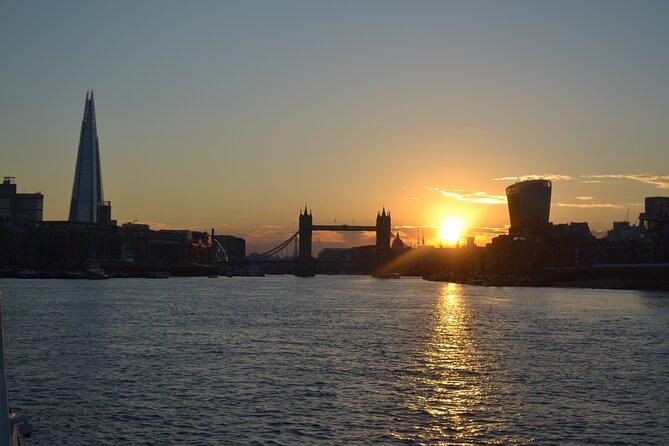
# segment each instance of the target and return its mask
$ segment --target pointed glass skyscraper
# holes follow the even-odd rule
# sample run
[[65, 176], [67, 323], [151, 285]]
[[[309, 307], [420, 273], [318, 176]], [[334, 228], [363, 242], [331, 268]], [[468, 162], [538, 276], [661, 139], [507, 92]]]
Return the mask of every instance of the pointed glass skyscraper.
[[97, 132], [93, 91], [87, 91], [83, 117], [80, 134], [76, 167], [69, 216], [69, 221], [99, 222], [99, 216], [100, 208], [108, 205], [104, 203], [99, 146]]

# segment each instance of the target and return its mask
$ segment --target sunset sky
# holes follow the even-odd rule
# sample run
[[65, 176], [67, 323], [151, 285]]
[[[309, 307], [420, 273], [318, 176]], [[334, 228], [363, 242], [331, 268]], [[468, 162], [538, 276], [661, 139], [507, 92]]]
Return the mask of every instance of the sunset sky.
[[[587, 221], [596, 232], [608, 229], [613, 220], [636, 219], [646, 195], [669, 195], [669, 1], [486, 2], [345, 2], [145, 2], [3, 2], [0, 8], [0, 175], [15, 176], [21, 192], [43, 191], [46, 219], [67, 219], [85, 91], [95, 89], [105, 197], [112, 201], [114, 218], [121, 222], [136, 220], [158, 227], [205, 229], [247, 237], [252, 251], [284, 239], [296, 231], [299, 208], [310, 206], [316, 223], [371, 224], [382, 205], [392, 211], [393, 222], [411, 243], [417, 226], [426, 226], [426, 239], [450, 216], [461, 218], [481, 242], [509, 223], [504, 190], [516, 178], [539, 174], [553, 179], [552, 222]], [[318, 234], [321, 247], [362, 243], [374, 235]]]

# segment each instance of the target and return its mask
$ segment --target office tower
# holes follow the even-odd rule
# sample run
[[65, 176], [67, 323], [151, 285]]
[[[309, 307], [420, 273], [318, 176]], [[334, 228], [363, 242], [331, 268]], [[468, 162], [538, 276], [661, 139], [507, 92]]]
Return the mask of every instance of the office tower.
[[97, 133], [93, 91], [87, 91], [80, 134], [76, 167], [69, 216], [69, 221], [92, 222], [100, 222], [100, 213], [104, 216], [103, 220], [110, 220], [111, 208], [109, 202], [104, 202], [99, 145]]
[[506, 190], [510, 219], [511, 229], [543, 229], [548, 225], [549, 221], [551, 194], [551, 181], [538, 179], [519, 182], [509, 186]]

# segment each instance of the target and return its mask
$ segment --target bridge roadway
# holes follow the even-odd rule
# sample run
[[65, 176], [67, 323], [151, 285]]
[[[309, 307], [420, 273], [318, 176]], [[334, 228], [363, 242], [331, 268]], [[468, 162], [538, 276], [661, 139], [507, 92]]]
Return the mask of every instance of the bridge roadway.
[[376, 232], [377, 228], [376, 226], [364, 226], [342, 225], [312, 225], [312, 231], [363, 231]]

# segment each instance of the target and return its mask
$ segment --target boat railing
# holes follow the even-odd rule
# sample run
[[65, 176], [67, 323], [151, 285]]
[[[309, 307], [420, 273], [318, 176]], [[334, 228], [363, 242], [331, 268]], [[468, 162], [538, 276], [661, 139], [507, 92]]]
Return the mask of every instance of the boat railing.
[[26, 415], [18, 415], [11, 411], [9, 404], [7, 378], [6, 369], [7, 371], [4, 337], [4, 322], [2, 304], [3, 296], [0, 291], [0, 407], [0, 446], [20, 446], [19, 434], [25, 438], [29, 438], [33, 430], [32, 426], [28, 421]]

